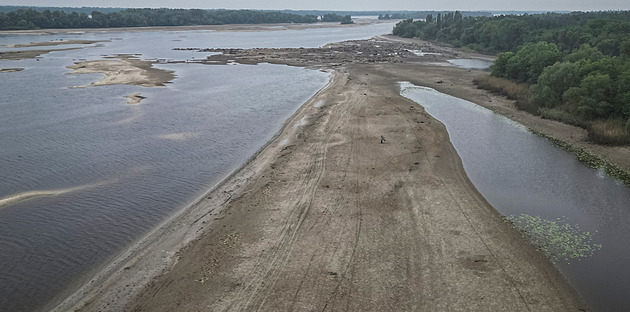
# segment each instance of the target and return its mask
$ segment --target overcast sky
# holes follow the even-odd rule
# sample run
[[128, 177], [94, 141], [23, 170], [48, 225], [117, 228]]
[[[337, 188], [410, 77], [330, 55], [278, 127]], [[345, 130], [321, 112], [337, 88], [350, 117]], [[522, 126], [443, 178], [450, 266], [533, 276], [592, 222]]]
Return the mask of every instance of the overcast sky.
[[328, 10], [449, 10], [488, 10], [563, 11], [626, 10], [630, 10], [630, 0], [478, 0], [474, 1], [466, 0], [368, 0], [314, 0], [310, 1], [300, 0], [229, 0], [139, 0], [51, 0], [0, 0], [0, 5], [53, 6], [62, 7], [166, 7], [170, 8], [235, 9], [288, 9], [305, 10], [309, 9]]

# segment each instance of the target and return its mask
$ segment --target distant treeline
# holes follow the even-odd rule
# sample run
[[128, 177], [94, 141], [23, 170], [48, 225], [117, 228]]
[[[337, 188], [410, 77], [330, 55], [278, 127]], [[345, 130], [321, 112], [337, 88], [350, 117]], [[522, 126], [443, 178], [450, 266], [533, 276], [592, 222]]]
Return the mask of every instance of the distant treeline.
[[341, 24], [352, 24], [353, 22], [351, 16], [352, 15], [344, 15], [344, 16], [333, 13], [327, 13], [322, 16], [321, 17], [321, 21], [324, 22], [341, 22]]
[[[426, 19], [427, 16], [432, 16], [452, 14], [454, 12], [444, 11], [421, 11], [417, 12], [399, 12], [380, 14], [378, 15], [378, 19], [386, 19], [384, 20], [393, 19]], [[486, 11], [457, 11], [464, 17], [492, 17], [493, 13]]]
[[62, 11], [65, 13], [70, 13], [74, 12], [81, 13], [91, 14], [92, 11], [97, 11], [103, 13], [108, 13], [121, 11], [127, 8], [95, 7], [52, 7], [18, 6], [0, 6], [0, 13], [7, 13], [19, 10], [20, 9], [32, 9], [41, 12], [46, 10], [53, 11]]
[[441, 41], [460, 47], [465, 46], [481, 52], [500, 53], [492, 67], [491, 77], [479, 78], [476, 82], [482, 87], [503, 93], [517, 100], [519, 108], [547, 117], [587, 128], [590, 136], [595, 142], [611, 144], [630, 144], [630, 11], [599, 12], [558, 14], [547, 14], [467, 18], [458, 12], [428, 16], [424, 20], [414, 21], [410, 19], [398, 23], [393, 30], [394, 35]]
[[6, 13], [0, 13], [0, 30], [34, 29], [41, 28], [96, 28], [119, 27], [168, 26], [203, 25], [240, 24], [283, 23], [315, 23], [319, 19], [314, 15], [301, 15], [269, 11], [237, 10], [216, 10], [212, 11], [196, 9], [128, 9], [106, 13], [93, 10], [90, 14], [74, 12], [68, 13], [59, 10], [55, 11], [46, 10], [40, 11], [29, 8]]

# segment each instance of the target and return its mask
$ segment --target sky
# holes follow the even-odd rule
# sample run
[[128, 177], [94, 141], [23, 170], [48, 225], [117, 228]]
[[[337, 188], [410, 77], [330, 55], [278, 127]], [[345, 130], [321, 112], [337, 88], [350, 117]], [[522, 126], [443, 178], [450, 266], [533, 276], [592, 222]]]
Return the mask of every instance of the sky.
[[630, 10], [630, 0], [474, 0], [444, 0], [440, 1], [418, 0], [283, 0], [229, 0], [138, 0], [49, 0], [0, 0], [0, 5], [75, 7], [152, 7], [181, 8], [220, 9], [284, 9], [307, 10], [350, 10], [354, 11], [385, 10], [454, 10], [468, 11], [479, 10], [501, 11], [509, 10], [532, 11], [588, 11], [611, 10]]

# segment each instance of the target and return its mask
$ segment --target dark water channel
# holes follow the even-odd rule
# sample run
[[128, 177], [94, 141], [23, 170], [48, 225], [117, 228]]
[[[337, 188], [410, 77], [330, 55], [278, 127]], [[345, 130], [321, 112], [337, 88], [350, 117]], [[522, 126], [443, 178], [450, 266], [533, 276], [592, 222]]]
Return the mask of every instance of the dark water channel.
[[630, 189], [599, 170], [590, 169], [576, 160], [573, 155], [557, 148], [547, 141], [531, 133], [523, 126], [473, 103], [440, 93], [432, 89], [414, 86], [408, 83], [401, 83], [402, 95], [422, 105], [431, 115], [445, 124], [452, 142], [463, 162], [466, 172], [481, 194], [502, 214], [509, 217], [526, 215], [577, 227], [584, 233], [591, 232], [593, 245], [601, 244], [601, 249], [594, 248], [592, 254], [578, 259], [555, 259], [555, 265], [595, 311], [630, 311], [630, 271], [627, 266], [630, 261], [630, 249], [627, 244], [630, 239]]

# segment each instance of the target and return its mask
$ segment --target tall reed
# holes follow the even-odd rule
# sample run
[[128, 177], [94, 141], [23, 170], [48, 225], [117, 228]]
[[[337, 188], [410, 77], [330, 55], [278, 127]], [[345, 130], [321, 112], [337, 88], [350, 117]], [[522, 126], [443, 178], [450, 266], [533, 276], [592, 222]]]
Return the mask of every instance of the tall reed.
[[531, 104], [529, 100], [530, 95], [529, 84], [520, 84], [506, 79], [494, 77], [489, 75], [481, 75], [474, 78], [473, 82], [478, 88], [487, 90], [494, 93], [506, 96], [508, 98], [516, 101], [515, 105], [520, 109], [535, 114], [540, 114], [538, 107]]
[[613, 119], [609, 120], [597, 120], [592, 122], [588, 129], [588, 138], [596, 144], [615, 145], [621, 145], [630, 144], [630, 134], [623, 120], [617, 119]]

